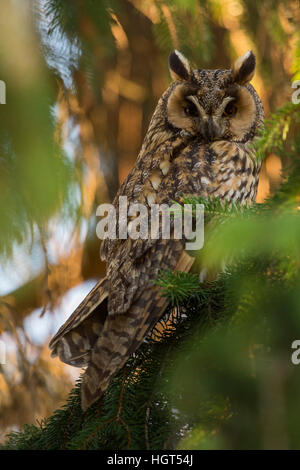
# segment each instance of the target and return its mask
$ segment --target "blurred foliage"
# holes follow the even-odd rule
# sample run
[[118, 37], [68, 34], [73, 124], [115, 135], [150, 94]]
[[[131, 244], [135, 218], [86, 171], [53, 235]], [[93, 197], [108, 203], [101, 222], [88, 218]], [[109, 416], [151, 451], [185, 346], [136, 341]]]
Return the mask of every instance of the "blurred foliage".
[[[265, 127], [261, 132], [260, 139], [254, 143], [254, 147], [256, 147], [256, 153], [258, 158], [262, 159], [269, 153], [275, 149], [277, 153], [283, 157], [287, 157], [288, 147], [287, 149], [286, 142], [292, 122], [295, 125], [299, 125], [300, 119], [300, 105], [288, 102], [279, 109], [267, 120], [265, 122]], [[297, 143], [290, 139], [288, 143], [294, 155], [298, 155], [295, 147]]]
[[[0, 332], [5, 331], [16, 344], [16, 361], [0, 375], [1, 427], [7, 430], [50, 414], [66, 396], [69, 380], [62, 367], [54, 366], [42, 347], [31, 344], [24, 332], [24, 319], [36, 309], [52, 311], [67, 290], [81, 282], [100, 277], [105, 270], [99, 259], [99, 243], [95, 234], [95, 207], [104, 200], [110, 200], [134, 163], [156, 102], [169, 83], [167, 57], [171, 49], [177, 48], [189, 57], [196, 67], [228, 68], [236, 57], [251, 48], [257, 56], [257, 71], [253, 83], [262, 98], [267, 114], [266, 128], [255, 145], [260, 159], [264, 160], [261, 174], [258, 201], [253, 207], [224, 206], [217, 201], [192, 200], [205, 204], [206, 226], [204, 248], [197, 257], [196, 267], [207, 266], [210, 281], [201, 284], [197, 274], [161, 273], [158, 283], [170, 300], [170, 310], [148, 340], [114, 380], [103, 400], [82, 415], [79, 403], [80, 381], [63, 407], [38, 425], [27, 425], [23, 432], [12, 434], [4, 448], [52, 449], [61, 448], [113, 449], [132, 448], [300, 448], [296, 422], [299, 416], [297, 367], [290, 363], [291, 346], [299, 328], [299, 250], [300, 160], [299, 105], [291, 104], [291, 81], [300, 79], [299, 54], [299, 3], [294, 0], [129, 0], [36, 0], [29, 2], [7, 0], [2, 6], [0, 34], [0, 79], [6, 83], [6, 105], [0, 105], [0, 258], [21, 274], [23, 285], [0, 300]], [[30, 269], [19, 269], [24, 260], [15, 256], [16, 247], [29, 258]], [[62, 233], [68, 238], [66, 244], [61, 243]]]
[[[6, 105], [0, 105], [0, 172], [1, 176], [0, 213], [1, 232], [0, 237], [0, 254], [11, 254], [14, 243], [23, 243], [35, 224], [42, 225], [69, 200], [68, 187], [71, 181], [72, 166], [63, 153], [60, 141], [54, 140], [55, 120], [53, 109], [56, 98], [51, 85], [51, 79], [39, 50], [36, 36], [33, 31], [22, 29], [22, 14], [13, 16], [12, 5], [6, 2], [2, 15], [9, 19], [0, 34], [0, 54], [1, 58], [0, 73], [1, 78], [6, 84]], [[22, 34], [16, 35], [13, 30], [21, 30]], [[26, 62], [23, 57], [29, 57]]]

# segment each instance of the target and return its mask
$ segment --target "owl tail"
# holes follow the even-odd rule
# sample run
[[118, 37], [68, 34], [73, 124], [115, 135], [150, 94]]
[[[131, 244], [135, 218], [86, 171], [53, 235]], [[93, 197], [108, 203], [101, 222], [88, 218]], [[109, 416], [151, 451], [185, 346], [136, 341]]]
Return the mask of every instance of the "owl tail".
[[81, 397], [82, 409], [85, 410], [98, 399], [103, 395], [114, 375], [121, 369], [128, 359], [137, 349], [149, 331], [159, 319], [162, 315], [168, 304], [167, 299], [161, 296], [159, 288], [154, 288], [152, 285], [147, 287], [126, 313], [108, 316], [101, 334], [93, 348], [89, 364], [83, 377], [81, 392]]
[[62, 362], [77, 367], [82, 367], [87, 365], [90, 359], [92, 349], [102, 330], [107, 314], [108, 280], [105, 278], [100, 280], [70, 317], [62, 326], [49, 343], [52, 358], [58, 356]]

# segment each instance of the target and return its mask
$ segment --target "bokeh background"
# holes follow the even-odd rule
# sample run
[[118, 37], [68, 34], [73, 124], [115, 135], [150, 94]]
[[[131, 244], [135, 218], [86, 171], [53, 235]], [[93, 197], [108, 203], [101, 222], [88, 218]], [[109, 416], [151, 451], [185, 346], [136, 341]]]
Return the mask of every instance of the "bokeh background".
[[[238, 56], [252, 48], [257, 57], [257, 72], [252, 82], [262, 99], [267, 117], [281, 105], [291, 100], [293, 80], [299, 79], [299, 2], [293, 0], [104, 0], [2, 0], [0, 20], [0, 79], [6, 83], [6, 103], [0, 106], [0, 338], [6, 345], [6, 364], [0, 366], [0, 441], [9, 430], [17, 430], [25, 423], [33, 423], [46, 417], [63, 404], [78, 374], [77, 370], [50, 358], [48, 347], [49, 339], [106, 270], [99, 257], [100, 242], [95, 235], [96, 208], [100, 203], [110, 201], [134, 164], [152, 113], [159, 98], [170, 82], [167, 61], [168, 53], [175, 48], [179, 49], [199, 68], [228, 68]], [[284, 162], [276, 153], [268, 153], [263, 164], [257, 199], [258, 204], [273, 194], [280, 183]]]

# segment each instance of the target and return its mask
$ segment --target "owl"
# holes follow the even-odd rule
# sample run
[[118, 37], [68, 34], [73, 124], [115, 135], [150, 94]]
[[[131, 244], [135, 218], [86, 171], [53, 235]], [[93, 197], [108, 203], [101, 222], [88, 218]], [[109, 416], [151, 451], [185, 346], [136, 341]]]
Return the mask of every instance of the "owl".
[[[188, 60], [176, 50], [169, 55], [169, 66], [172, 82], [159, 101], [153, 115], [141, 149], [134, 167], [120, 188], [114, 202], [118, 212], [119, 196], [127, 196], [128, 203], [142, 203], [150, 210], [152, 204], [171, 204], [185, 195], [200, 196], [206, 198], [215, 197], [232, 202], [248, 204], [255, 200], [257, 189], [260, 166], [250, 145], [263, 123], [264, 114], [261, 100], [250, 82], [255, 72], [255, 57], [251, 50], [236, 60], [232, 68], [212, 70], [192, 69]], [[81, 385], [81, 401], [83, 411], [102, 396], [113, 377], [136, 350], [163, 314], [168, 304], [159, 287], [154, 282], [160, 270], [189, 271], [194, 261], [193, 257], [185, 251], [185, 239], [176, 239], [173, 233], [167, 241], [160, 236], [155, 239], [147, 238], [105, 239], [101, 245], [101, 258], [106, 261], [106, 277], [100, 280], [50, 342], [53, 357], [58, 356], [63, 362], [78, 367], [86, 367]]]

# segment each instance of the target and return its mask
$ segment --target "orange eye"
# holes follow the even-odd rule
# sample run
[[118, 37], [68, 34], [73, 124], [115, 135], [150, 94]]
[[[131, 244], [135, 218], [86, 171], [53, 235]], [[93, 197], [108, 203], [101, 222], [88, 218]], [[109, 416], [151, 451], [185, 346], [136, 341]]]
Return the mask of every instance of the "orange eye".
[[184, 108], [185, 115], [190, 117], [194, 117], [198, 116], [198, 112], [197, 108], [194, 104], [190, 102], [189, 104], [188, 102]]
[[231, 117], [235, 115], [237, 112], [237, 107], [234, 101], [230, 101], [226, 106], [224, 110], [223, 116], [227, 116]]

